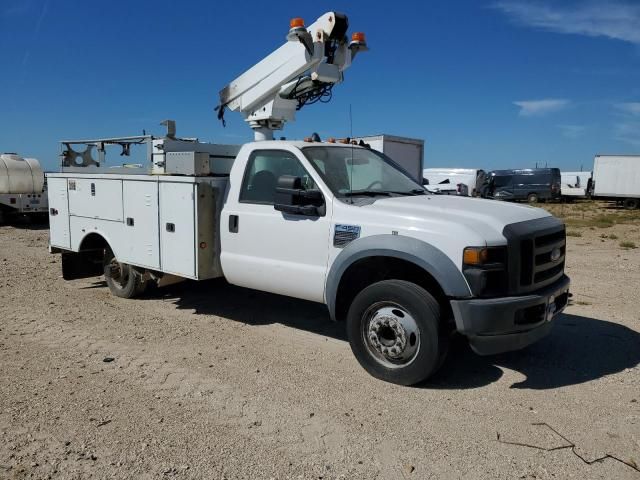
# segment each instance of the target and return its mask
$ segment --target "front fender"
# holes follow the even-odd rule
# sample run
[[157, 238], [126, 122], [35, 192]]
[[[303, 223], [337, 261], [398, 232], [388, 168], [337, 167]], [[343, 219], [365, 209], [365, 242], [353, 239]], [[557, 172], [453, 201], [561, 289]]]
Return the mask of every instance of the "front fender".
[[472, 296], [467, 281], [451, 259], [439, 249], [428, 243], [411, 237], [384, 234], [370, 236], [358, 239], [352, 242], [337, 256], [328, 273], [325, 289], [325, 302], [328, 306], [331, 317], [335, 321], [336, 300], [338, 287], [343, 274], [354, 262], [367, 257], [392, 257], [411, 262], [429, 273], [438, 283], [448, 297], [465, 298]]

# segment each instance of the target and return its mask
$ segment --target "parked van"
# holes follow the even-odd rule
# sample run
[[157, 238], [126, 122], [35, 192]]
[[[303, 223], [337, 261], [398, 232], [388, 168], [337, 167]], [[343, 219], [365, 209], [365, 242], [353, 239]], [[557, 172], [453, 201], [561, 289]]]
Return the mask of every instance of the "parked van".
[[525, 200], [531, 203], [535, 203], [539, 201], [556, 200], [561, 198], [561, 176], [559, 168], [540, 168], [538, 169], [527, 169], [497, 170], [490, 172], [483, 193], [484, 197], [503, 200], [518, 201]]

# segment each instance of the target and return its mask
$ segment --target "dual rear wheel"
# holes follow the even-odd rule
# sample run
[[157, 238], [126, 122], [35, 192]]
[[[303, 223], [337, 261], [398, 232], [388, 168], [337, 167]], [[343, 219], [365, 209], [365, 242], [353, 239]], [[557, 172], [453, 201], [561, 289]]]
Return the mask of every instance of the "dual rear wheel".
[[122, 298], [133, 298], [142, 294], [147, 289], [148, 280], [146, 276], [129, 264], [118, 262], [112, 251], [108, 249], [105, 254], [103, 263], [105, 280], [112, 294]]

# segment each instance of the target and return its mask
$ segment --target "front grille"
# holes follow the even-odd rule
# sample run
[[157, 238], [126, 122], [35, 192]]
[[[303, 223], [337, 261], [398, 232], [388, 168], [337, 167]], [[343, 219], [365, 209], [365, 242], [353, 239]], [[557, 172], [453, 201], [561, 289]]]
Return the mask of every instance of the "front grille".
[[564, 272], [566, 248], [566, 234], [564, 224], [554, 217], [546, 217], [541, 219], [508, 225], [503, 232], [509, 243], [509, 290], [511, 294], [520, 294], [530, 292], [546, 286], [561, 278]]
[[553, 282], [562, 275], [564, 268], [565, 251], [566, 250], [565, 230], [563, 226], [562, 229], [552, 233], [521, 240], [520, 251], [520, 286], [532, 290]]

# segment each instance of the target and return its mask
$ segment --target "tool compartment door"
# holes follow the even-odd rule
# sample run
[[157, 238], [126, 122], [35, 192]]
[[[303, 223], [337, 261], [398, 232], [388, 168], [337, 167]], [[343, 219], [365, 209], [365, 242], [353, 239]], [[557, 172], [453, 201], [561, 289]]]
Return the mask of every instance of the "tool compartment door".
[[195, 278], [195, 266], [196, 262], [195, 253], [195, 204], [194, 191], [195, 185], [191, 183], [184, 183], [160, 182], [159, 186], [160, 210], [160, 226], [161, 271], [190, 278]]
[[67, 184], [67, 178], [50, 178], [48, 180], [49, 222], [50, 220], [50, 242], [51, 246], [67, 249], [70, 249], [70, 233]]
[[121, 261], [158, 270], [160, 266], [159, 237], [158, 224], [158, 183], [154, 181], [145, 181], [125, 180], [123, 184], [124, 214], [124, 234], [127, 239], [122, 245], [120, 252]]

